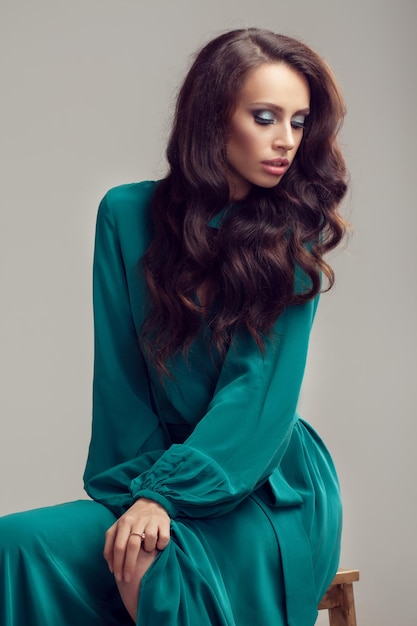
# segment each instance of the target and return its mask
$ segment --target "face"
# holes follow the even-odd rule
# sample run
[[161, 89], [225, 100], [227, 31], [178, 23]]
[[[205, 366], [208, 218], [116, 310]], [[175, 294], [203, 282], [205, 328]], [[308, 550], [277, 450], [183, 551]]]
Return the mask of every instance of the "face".
[[303, 136], [303, 131], [310, 104], [310, 90], [306, 79], [283, 62], [262, 65], [249, 72], [238, 99], [237, 106], [231, 118], [226, 150], [229, 167], [228, 176], [231, 199], [239, 200], [247, 195], [252, 185], [268, 188], [276, 186], [291, 166]]

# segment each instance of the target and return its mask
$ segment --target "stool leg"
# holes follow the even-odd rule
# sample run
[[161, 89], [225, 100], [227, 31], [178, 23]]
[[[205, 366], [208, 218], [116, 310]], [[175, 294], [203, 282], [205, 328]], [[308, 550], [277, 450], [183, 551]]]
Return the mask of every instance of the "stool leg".
[[345, 583], [342, 585], [338, 585], [338, 588], [341, 592], [340, 597], [341, 599], [340, 606], [329, 608], [329, 620], [330, 626], [357, 626], [354, 602], [353, 583]]

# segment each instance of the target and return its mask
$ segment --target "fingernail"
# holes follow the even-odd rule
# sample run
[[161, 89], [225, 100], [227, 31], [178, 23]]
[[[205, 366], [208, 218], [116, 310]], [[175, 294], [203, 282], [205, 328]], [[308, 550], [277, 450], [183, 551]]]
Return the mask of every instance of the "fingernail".
[[128, 583], [129, 583], [131, 579], [131, 575], [128, 573], [126, 574], [125, 575], [125, 582]]
[[115, 576], [116, 580], [119, 582], [123, 581], [122, 580], [122, 577], [120, 573], [116, 573]]

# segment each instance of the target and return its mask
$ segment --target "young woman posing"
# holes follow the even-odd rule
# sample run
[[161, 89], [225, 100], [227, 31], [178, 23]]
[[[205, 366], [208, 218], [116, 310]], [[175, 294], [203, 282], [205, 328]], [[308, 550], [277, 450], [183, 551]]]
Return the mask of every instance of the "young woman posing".
[[335, 141], [345, 108], [331, 72], [321, 58], [298, 40], [253, 28], [222, 34], [200, 50], [179, 94], [174, 124], [167, 152], [169, 171], [165, 179], [122, 186], [107, 192], [98, 212], [94, 266], [95, 352], [93, 430], [84, 482], [91, 499], [8, 516], [0, 520], [0, 621], [3, 626], [92, 625], [201, 626], [314, 625], [319, 601], [338, 567], [342, 511], [334, 465], [319, 436], [296, 413], [307, 353], [309, 337], [324, 274], [327, 285], [333, 284], [333, 272], [322, 256], [342, 239], [346, 227], [337, 210], [346, 190], [345, 164]]

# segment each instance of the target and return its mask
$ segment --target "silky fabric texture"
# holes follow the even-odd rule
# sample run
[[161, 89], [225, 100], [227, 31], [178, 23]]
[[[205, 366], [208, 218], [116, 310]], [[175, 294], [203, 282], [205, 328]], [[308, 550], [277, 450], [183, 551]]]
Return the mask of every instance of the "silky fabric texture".
[[289, 307], [280, 317], [262, 355], [252, 338], [243, 332], [235, 333], [224, 361], [210, 348], [210, 328], [204, 321], [187, 358], [177, 356], [168, 363], [173, 378], [161, 379], [143, 354], [138, 337], [148, 305], [146, 286], [139, 262], [152, 237], [149, 207], [156, 183], [150, 181], [117, 187], [106, 194], [98, 212], [94, 265], [95, 356], [92, 435], [84, 479], [86, 491], [92, 499], [0, 518], [0, 591], [5, 600], [0, 603], [1, 626], [69, 626], [77, 622], [85, 626], [132, 623], [124, 609], [102, 556], [105, 530], [139, 497], [149, 497], [165, 507], [172, 519], [172, 536], [168, 547], [160, 553], [143, 578], [138, 608], [138, 626], [280, 626], [309, 626], [315, 623], [318, 603], [337, 569], [340, 549], [341, 509], [338, 481], [331, 458], [319, 436], [297, 413], [297, 403], [305, 367], [310, 333], [317, 305], [317, 298], [301, 306]]

